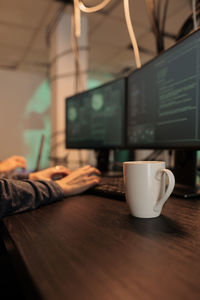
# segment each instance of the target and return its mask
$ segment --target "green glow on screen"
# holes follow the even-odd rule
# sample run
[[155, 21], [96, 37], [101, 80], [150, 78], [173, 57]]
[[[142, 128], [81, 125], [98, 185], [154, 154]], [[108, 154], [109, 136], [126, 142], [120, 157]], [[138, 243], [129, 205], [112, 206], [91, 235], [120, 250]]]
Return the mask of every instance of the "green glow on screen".
[[27, 152], [26, 156], [27, 162], [27, 169], [31, 170], [35, 169], [41, 140], [42, 134], [44, 134], [45, 138], [43, 150], [41, 159], [40, 168], [45, 168], [49, 166], [50, 142], [50, 132], [51, 128], [50, 119], [50, 85], [47, 79], [40, 84], [35, 92], [29, 101], [25, 109], [24, 118], [22, 122], [23, 131], [23, 135], [24, 141], [27, 147]]

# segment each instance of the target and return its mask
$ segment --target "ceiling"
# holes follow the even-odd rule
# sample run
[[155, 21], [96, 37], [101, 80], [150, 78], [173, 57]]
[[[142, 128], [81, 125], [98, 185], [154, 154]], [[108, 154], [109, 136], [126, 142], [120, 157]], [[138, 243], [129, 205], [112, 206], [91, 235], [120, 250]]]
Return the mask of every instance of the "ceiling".
[[[69, 9], [70, 4], [64, 7], [63, 1], [49, 0], [0, 0], [0, 69], [23, 70], [44, 74], [48, 73], [49, 63], [47, 36], [49, 26], [53, 24], [60, 12], [64, 9]], [[135, 68], [135, 61], [127, 28], [124, 15], [123, 0], [111, 0], [109, 4], [102, 10], [96, 13], [88, 14], [89, 32], [89, 67], [88, 72], [89, 78], [99, 79], [103, 81], [110, 76], [117, 76], [130, 69]], [[151, 29], [152, 28], [145, 3], [145, 0], [130, 0], [130, 8], [133, 26], [139, 47], [142, 64], [153, 58], [156, 54], [155, 37]], [[166, 49], [175, 42], [174, 36], [176, 36], [183, 23], [191, 12], [191, 0], [168, 0], [168, 4], [165, 29], [166, 36], [164, 40]], [[92, 6], [100, 3], [103, 0], [84, 0], [85, 5]], [[162, 0], [162, 4], [166, 1]]]

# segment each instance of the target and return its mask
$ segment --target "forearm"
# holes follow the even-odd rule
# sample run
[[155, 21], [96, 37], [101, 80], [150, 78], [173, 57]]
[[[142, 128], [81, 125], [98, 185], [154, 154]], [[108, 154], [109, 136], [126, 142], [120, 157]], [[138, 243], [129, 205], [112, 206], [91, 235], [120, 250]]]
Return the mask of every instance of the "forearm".
[[7, 179], [0, 179], [0, 218], [5, 216], [24, 211], [34, 209], [42, 205], [48, 204], [62, 199], [64, 195], [62, 189], [55, 183], [51, 181], [35, 181], [23, 180], [23, 181]]
[[20, 173], [12, 171], [8, 171], [10, 172], [0, 172], [0, 179], [11, 179], [20, 180], [29, 179], [29, 174], [27, 173]]

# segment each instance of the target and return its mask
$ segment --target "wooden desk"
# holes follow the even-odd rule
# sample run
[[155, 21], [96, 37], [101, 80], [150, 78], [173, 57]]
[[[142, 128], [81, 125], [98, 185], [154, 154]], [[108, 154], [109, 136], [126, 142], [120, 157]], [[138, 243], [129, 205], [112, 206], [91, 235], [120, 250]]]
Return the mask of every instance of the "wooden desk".
[[7, 231], [4, 235], [7, 248], [23, 281], [23, 287], [27, 287], [28, 299], [34, 299], [57, 300], [71, 299], [104, 300], [110, 299], [137, 300], [185, 300], [200, 299], [200, 200], [186, 200], [171, 198], [166, 204], [160, 217], [153, 219], [137, 219], [130, 216], [126, 203], [114, 200], [88, 195], [82, 195], [49, 205], [33, 211], [4, 218], [3, 223]]

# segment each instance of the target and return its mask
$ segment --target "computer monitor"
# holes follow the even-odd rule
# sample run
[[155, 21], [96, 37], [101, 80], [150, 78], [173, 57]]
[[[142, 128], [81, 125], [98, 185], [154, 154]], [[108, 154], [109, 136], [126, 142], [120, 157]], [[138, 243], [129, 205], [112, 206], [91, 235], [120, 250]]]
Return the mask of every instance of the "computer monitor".
[[127, 118], [127, 146], [136, 149], [180, 149], [176, 152], [175, 169], [175, 173], [176, 181], [182, 189], [192, 187], [193, 194], [196, 194], [196, 150], [200, 148], [200, 29], [185, 38], [169, 49], [164, 52], [148, 63], [128, 76], [127, 83], [128, 87], [127, 98], [128, 113]]
[[[105, 170], [108, 166], [108, 153], [110, 149], [121, 149], [125, 147], [125, 99], [126, 101], [125, 92], [125, 78], [119, 78], [101, 86], [75, 95], [70, 97], [66, 98], [66, 148], [77, 149], [96, 149], [100, 160], [98, 167]], [[107, 160], [103, 164], [102, 157]]]

